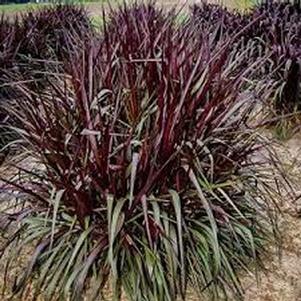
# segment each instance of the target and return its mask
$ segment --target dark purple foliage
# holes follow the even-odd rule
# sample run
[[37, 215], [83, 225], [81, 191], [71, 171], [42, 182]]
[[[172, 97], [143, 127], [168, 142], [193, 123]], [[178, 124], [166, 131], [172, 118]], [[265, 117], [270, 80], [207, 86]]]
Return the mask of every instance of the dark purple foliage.
[[[20, 91], [15, 85], [16, 82], [26, 82], [29, 87], [36, 90], [43, 89], [47, 86], [47, 78], [45, 74], [51, 72], [61, 72], [67, 69], [68, 63], [64, 69], [63, 61], [69, 61], [71, 54], [70, 47], [75, 48], [74, 43], [79, 49], [94, 33], [89, 18], [86, 11], [83, 7], [68, 5], [59, 5], [45, 8], [37, 11], [26, 13], [20, 16], [10, 19], [6, 18], [4, 14], [0, 17], [0, 125], [6, 119], [5, 125], [7, 125], [7, 110], [9, 110], [9, 100], [17, 100], [20, 96]], [[5, 145], [7, 141], [1, 129], [0, 149]]]
[[282, 2], [269, 0], [263, 2], [260, 6], [256, 7], [253, 13], [255, 15], [263, 14], [264, 18], [259, 27], [260, 38], [265, 41], [268, 48], [271, 52], [271, 61], [273, 64], [273, 77], [281, 83], [281, 91], [276, 102], [276, 109], [279, 113], [283, 112], [285, 113], [294, 111], [296, 109], [300, 109], [301, 101], [300, 87], [301, 79], [301, 2], [298, 0]]
[[[241, 67], [248, 59], [246, 55], [234, 56], [230, 47], [235, 41], [228, 36], [217, 45], [208, 34], [199, 35], [190, 23], [177, 24], [174, 10], [167, 14], [150, 4], [133, 4], [108, 13], [103, 19], [103, 30], [100, 36], [87, 40], [82, 49], [71, 43], [66, 49], [68, 58], [64, 63], [69, 74], [46, 73], [47, 87], [39, 89], [23, 83], [17, 85], [23, 99], [14, 103], [13, 112], [28, 150], [39, 164], [30, 170], [19, 166], [20, 177], [12, 181], [2, 179], [30, 196], [27, 211], [20, 212], [24, 220], [20, 232], [29, 242], [33, 236], [37, 249], [23, 276], [18, 279], [15, 290], [22, 293], [31, 278], [37, 277], [36, 294], [45, 293], [50, 299], [70, 295], [75, 301], [87, 287], [93, 274], [96, 279], [96, 293], [104, 289], [108, 279], [112, 279], [112, 288], [115, 298], [119, 300], [122, 288], [131, 300], [176, 300], [177, 296], [185, 297], [188, 284], [202, 294], [204, 290], [217, 300], [230, 291], [238, 298], [243, 293], [238, 274], [239, 268], [246, 269], [251, 259], [259, 263], [263, 244], [268, 232], [262, 219], [274, 222], [273, 211], [266, 211], [271, 205], [270, 191], [275, 192], [274, 186], [270, 187], [264, 161], [252, 160], [266, 146], [247, 123], [255, 104], [249, 91], [241, 92], [245, 79], [255, 70], [251, 61], [246, 69]], [[62, 38], [70, 39], [67, 32]]]
[[[227, 37], [237, 35], [236, 43], [233, 44], [233, 49], [241, 51], [253, 40], [258, 46], [258, 50], [252, 52], [254, 60], [259, 56], [269, 56], [263, 73], [257, 75], [257, 77], [264, 77], [268, 80], [279, 81], [278, 88], [275, 92], [276, 96], [275, 108], [278, 114], [291, 112], [296, 109], [300, 109], [300, 91], [301, 73], [300, 69], [301, 51], [301, 6], [300, 1], [278, 1], [268, 0], [263, 2], [254, 8], [249, 13], [243, 14], [236, 11], [230, 11], [217, 5], [208, 4], [205, 2], [201, 5], [192, 7], [192, 23], [200, 27], [200, 32], [209, 31], [213, 40], [217, 42]], [[263, 46], [264, 51], [260, 50]]]

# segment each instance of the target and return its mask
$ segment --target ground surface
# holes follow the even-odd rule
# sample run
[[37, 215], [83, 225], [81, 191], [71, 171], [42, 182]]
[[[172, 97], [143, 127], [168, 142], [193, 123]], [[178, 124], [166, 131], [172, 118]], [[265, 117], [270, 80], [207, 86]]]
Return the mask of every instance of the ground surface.
[[[22, 12], [25, 12], [29, 10], [40, 8], [48, 4], [34, 4], [30, 3], [28, 4], [18, 4], [0, 5], [0, 14], [4, 13], [9, 16], [13, 16]], [[115, 4], [123, 1], [119, 0], [97, 0], [85, 2], [86, 1], [75, 0], [76, 3], [82, 3], [89, 11], [91, 16], [93, 17], [101, 15], [102, 8], [107, 6], [109, 4]], [[164, 6], [162, 7], [169, 8], [175, 6], [184, 8], [184, 10], [188, 10], [189, 6], [194, 3], [201, 2], [201, 0], [157, 0], [156, 3], [160, 6]], [[250, 6], [255, 0], [208, 0], [208, 2], [223, 4], [230, 8], [235, 8], [244, 9]], [[129, 2], [133, 0], [128, 0]]]
[[[246, 294], [245, 301], [301, 301], [301, 214], [301, 204], [300, 200], [286, 199], [282, 206], [283, 214], [280, 227], [283, 241], [283, 247], [280, 259], [275, 251], [271, 250], [270, 257], [266, 262], [267, 272], [261, 275], [261, 282], [258, 287], [254, 278], [245, 278]], [[297, 135], [284, 144], [283, 148], [279, 149], [279, 152], [282, 157], [285, 164], [291, 164], [294, 166], [292, 171], [301, 191], [301, 183], [300, 179], [301, 173], [300, 157], [301, 153], [301, 133]], [[301, 194], [298, 190], [295, 195], [299, 196]]]

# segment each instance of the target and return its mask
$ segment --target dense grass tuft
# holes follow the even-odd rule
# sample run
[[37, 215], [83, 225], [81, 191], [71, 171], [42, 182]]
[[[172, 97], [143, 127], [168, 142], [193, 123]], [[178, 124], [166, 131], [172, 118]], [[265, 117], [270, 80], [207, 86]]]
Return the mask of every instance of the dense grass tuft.
[[[24, 295], [29, 284], [34, 281], [34, 297], [42, 293], [49, 300], [54, 298], [77, 300], [89, 289], [92, 300], [104, 292], [109, 281], [114, 300], [119, 300], [123, 290], [130, 300], [174, 300], [178, 297], [184, 298], [190, 285], [200, 294], [206, 293], [215, 301], [229, 295], [233, 298], [242, 298], [243, 290], [238, 272], [260, 266], [265, 242], [272, 237], [270, 230], [275, 228], [277, 210], [274, 201], [279, 195], [276, 184], [283, 178], [276, 176], [277, 158], [270, 159], [272, 150], [267, 142], [257, 133], [251, 118], [256, 102], [246, 80], [256, 71], [257, 62], [249, 61], [247, 69], [248, 51], [235, 55], [231, 47], [236, 41], [228, 37], [216, 44], [207, 31], [201, 35], [188, 21], [178, 25], [176, 11], [165, 13], [151, 4], [134, 4], [130, 6], [125, 5], [103, 17], [103, 30], [101, 35], [87, 40], [80, 48], [71, 43], [65, 49], [68, 59], [63, 62], [68, 73], [46, 73], [47, 86], [42, 89], [20, 82], [16, 85], [21, 95], [20, 101], [15, 102], [11, 112], [17, 122], [24, 146], [36, 164], [31, 168], [19, 167], [19, 176], [5, 182], [27, 196], [21, 210], [10, 217], [18, 217], [20, 227], [8, 246], [12, 246], [12, 258], [19, 255], [26, 244], [36, 244], [26, 271], [15, 281], [14, 294]], [[68, 30], [64, 29], [62, 39], [70, 37]]]
[[257, 76], [265, 79], [265, 84], [270, 86], [272, 81], [275, 88], [270, 96], [271, 100], [274, 100], [272, 104], [272, 110], [276, 116], [286, 115], [290, 113], [294, 113], [300, 109], [300, 93], [301, 71], [300, 67], [301, 49], [301, 6], [300, 1], [296, 0], [292, 1], [281, 1], [267, 0], [261, 2], [246, 14], [230, 11], [217, 5], [208, 4], [204, 3], [200, 6], [194, 6], [192, 9], [192, 22], [202, 29], [209, 30], [216, 41], [218, 41], [228, 36], [240, 33], [240, 39], [238, 44], [241, 47], [252, 43], [257, 45], [257, 50], [253, 52], [254, 59], [259, 56], [270, 58], [266, 62], [266, 66]]
[[74, 48], [74, 43], [80, 48], [93, 34], [93, 30], [88, 15], [84, 8], [70, 5], [59, 5], [57, 6], [50, 6], [43, 9], [32, 12], [25, 13], [13, 19], [7, 19], [3, 13], [0, 19], [0, 121], [1, 127], [0, 150], [7, 145], [8, 142], [12, 140], [13, 136], [6, 130], [8, 124], [14, 124], [13, 118], [8, 118], [7, 110], [10, 110], [10, 101], [16, 101], [20, 96], [20, 92], [15, 83], [22, 82], [26, 82], [29, 87], [36, 90], [44, 89], [47, 84], [47, 78], [46, 74], [50, 72], [62, 72], [64, 65], [61, 63], [70, 59], [71, 52], [69, 48]]

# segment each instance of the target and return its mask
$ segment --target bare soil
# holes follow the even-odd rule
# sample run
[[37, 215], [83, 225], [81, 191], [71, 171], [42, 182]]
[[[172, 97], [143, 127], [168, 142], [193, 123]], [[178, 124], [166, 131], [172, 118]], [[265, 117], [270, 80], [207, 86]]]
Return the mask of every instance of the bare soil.
[[[188, 12], [189, 8], [192, 4], [199, 3], [202, 1], [200, 0], [157, 0], [156, 2], [159, 7], [168, 8], [176, 7], [178, 9], [183, 9], [184, 12]], [[87, 9], [91, 17], [101, 17], [103, 9], [108, 7], [108, 3], [94, 2], [88, 2], [84, 4]], [[208, 0], [208, 2], [222, 4], [230, 8], [237, 8], [239, 2], [243, 3], [243, 2], [247, 0]], [[24, 10], [16, 9], [16, 11], [10, 10], [4, 13], [5, 15], [12, 18], [17, 15], [24, 11]], [[111, 5], [116, 5], [116, 1], [110, 0]], [[26, 7], [25, 6], [25, 11], [30, 8]], [[1, 13], [1, 7], [0, 5], [0, 15]], [[129, 2], [132, 0], [128, 0]]]
[[[162, 7], [166, 9], [172, 8], [174, 7], [178, 9], [182, 9], [184, 12], [188, 12], [190, 6], [196, 3], [200, 3], [202, 1], [200, 0], [157, 0], [156, 2], [159, 7]], [[85, 4], [85, 6], [89, 12], [91, 17], [94, 17], [101, 16], [103, 8], [107, 8], [107, 4], [92, 3], [94, 2]], [[239, 0], [209, 0], [208, 2], [215, 3], [221, 3], [232, 9], [237, 7]], [[244, 2], [246, 0], [240, 0], [240, 1]]]
[[280, 258], [275, 250], [271, 250], [269, 259], [265, 263], [267, 268], [266, 272], [261, 274], [259, 286], [252, 276], [245, 279], [246, 292], [245, 301], [301, 301], [301, 201], [297, 198], [301, 196], [301, 161], [300, 157], [301, 151], [301, 134], [299, 133], [284, 144], [282, 148], [279, 148], [279, 154], [288, 168], [291, 168], [291, 172], [294, 176], [297, 186], [299, 186], [300, 191], [296, 190], [296, 195], [297, 199], [286, 199], [281, 208], [283, 212], [281, 220], [280, 229], [282, 237], [283, 247]]

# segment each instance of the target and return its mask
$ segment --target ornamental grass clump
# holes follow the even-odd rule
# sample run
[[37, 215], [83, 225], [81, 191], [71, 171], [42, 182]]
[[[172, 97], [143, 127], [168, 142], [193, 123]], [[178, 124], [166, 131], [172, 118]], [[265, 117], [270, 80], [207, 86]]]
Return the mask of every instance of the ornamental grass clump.
[[252, 127], [250, 121], [255, 102], [250, 91], [240, 92], [246, 78], [256, 68], [252, 64], [242, 72], [238, 71], [247, 58], [242, 55], [234, 57], [229, 47], [233, 41], [227, 40], [213, 51], [207, 32], [199, 39], [189, 24], [176, 24], [175, 11], [165, 14], [151, 5], [133, 5], [119, 8], [113, 15], [103, 18], [103, 31], [100, 37], [88, 41], [83, 48], [68, 49], [73, 53], [68, 63], [69, 74], [47, 74], [48, 88], [38, 93], [22, 83], [18, 83], [18, 88], [23, 94], [22, 100], [14, 104], [13, 113], [19, 124], [19, 133], [27, 150], [35, 164], [29, 168], [19, 166], [19, 176], [12, 179], [1, 179], [20, 193], [15, 213], [8, 216], [19, 220], [19, 228], [7, 244], [7, 250], [11, 250], [11, 260], [18, 257], [28, 244], [35, 246], [26, 268], [16, 279], [12, 294], [23, 297], [28, 287], [32, 288], [31, 296], [43, 295], [47, 300], [61, 299], [80, 300], [85, 292], [91, 301], [111, 291], [114, 300], [120, 300], [123, 291], [129, 300], [162, 301], [185, 297], [190, 286], [199, 294], [206, 294], [216, 300], [228, 295], [232, 298], [242, 298], [243, 290], [238, 272], [260, 266], [265, 243], [272, 238], [270, 230], [275, 229], [276, 213], [274, 202], [279, 195], [276, 184], [281, 180], [276, 173], [277, 157], [269, 162], [270, 146]]
[[[13, 84], [15, 80], [14, 76], [21, 77], [27, 81], [41, 78], [44, 73], [53, 71], [55, 70], [46, 70], [45, 61], [55, 61], [57, 66], [61, 62], [70, 58], [67, 55], [71, 54], [67, 50], [71, 37], [75, 37], [79, 40], [85, 40], [93, 34], [93, 29], [86, 10], [82, 7], [67, 5], [56, 5], [33, 12], [29, 12], [10, 20], [3, 15], [0, 20], [0, 72], [0, 81], [1, 85], [0, 96], [2, 98], [6, 91], [2, 86], [8, 86], [9, 81]], [[11, 79], [7, 78], [7, 74], [11, 74], [12, 70], [14, 73]], [[58, 72], [58, 68], [54, 71]]]
[[14, 38], [16, 33], [17, 27], [13, 26], [3, 14], [0, 18], [0, 165], [3, 160], [5, 153], [3, 149], [7, 144], [10, 139], [8, 133], [7, 129], [5, 128], [5, 124], [8, 118], [6, 111], [4, 108], [6, 104], [6, 100], [9, 93], [14, 95], [14, 90], [7, 87], [6, 85], [8, 81], [5, 72], [9, 69], [10, 71], [12, 67], [11, 60], [17, 48], [14, 44]]
[[191, 21], [201, 31], [205, 29], [209, 30], [214, 41], [218, 42], [226, 37], [239, 34], [239, 38], [233, 46], [235, 48], [239, 47], [242, 51], [251, 44], [254, 44], [254, 51], [250, 54], [250, 58], [257, 59], [257, 57], [268, 57], [265, 67], [257, 75], [257, 77], [264, 77], [266, 82], [274, 82], [275, 88], [271, 96], [275, 101], [272, 105], [272, 109], [276, 116], [292, 113], [300, 109], [300, 90], [301, 74], [300, 67], [301, 51], [300, 47], [301, 43], [301, 5], [299, 0], [289, 1], [282, 1], [266, 0], [261, 2], [246, 14], [243, 14], [236, 11], [230, 11], [218, 5], [214, 5], [204, 2], [200, 5], [196, 5], [191, 8]]
[[214, 41], [218, 42], [226, 36], [227, 37], [232, 36], [236, 34], [240, 31], [244, 30], [243, 37], [247, 42], [252, 34], [253, 25], [250, 29], [246, 30], [245, 29], [253, 19], [247, 14], [245, 14], [236, 10], [230, 10], [227, 8], [220, 5], [209, 3], [206, 1], [202, 1], [201, 4], [195, 4], [190, 8], [191, 14], [190, 16], [191, 20], [194, 24], [194, 26], [199, 27], [199, 30], [209, 30], [214, 37]]
[[31, 12], [22, 16], [21, 21], [24, 32], [29, 36], [24, 39], [20, 48], [20, 54], [27, 55], [36, 59], [49, 60], [52, 58], [62, 61], [65, 59], [65, 53], [68, 46], [68, 41], [66, 38], [66, 32], [78, 36], [78, 38], [83, 40], [90, 36], [92, 30], [92, 26], [88, 16], [88, 14], [84, 7], [72, 5], [58, 5], [37, 11]]
[[62, 62], [67, 60], [72, 53], [67, 50], [70, 45], [74, 40], [78, 41], [78, 47], [81, 47], [82, 43], [93, 35], [93, 29], [86, 10], [82, 7], [67, 5], [59, 5], [48, 7], [37, 11], [26, 13], [13, 19], [6, 18], [4, 14], [0, 17], [0, 153], [13, 138], [13, 133], [7, 130], [7, 126], [14, 124], [14, 120], [9, 115], [10, 107], [9, 102], [14, 101], [20, 97], [20, 91], [15, 85], [16, 82], [24, 82], [34, 90], [43, 89], [47, 86], [47, 76], [44, 75], [51, 72], [63, 72], [63, 66]]
[[270, 72], [270, 78], [279, 83], [277, 91], [275, 93], [275, 113], [278, 115], [283, 115], [300, 110], [300, 104], [301, 96], [300, 92], [301, 74], [300, 59], [301, 61], [301, 4], [300, 0], [288, 1], [283, 2], [267, 0], [255, 8], [253, 14], [256, 15], [264, 15], [264, 20], [259, 28], [260, 36], [265, 42], [271, 53], [270, 62], [268, 69]]

